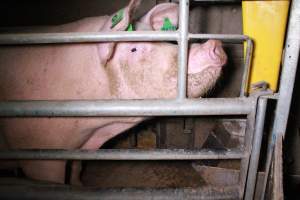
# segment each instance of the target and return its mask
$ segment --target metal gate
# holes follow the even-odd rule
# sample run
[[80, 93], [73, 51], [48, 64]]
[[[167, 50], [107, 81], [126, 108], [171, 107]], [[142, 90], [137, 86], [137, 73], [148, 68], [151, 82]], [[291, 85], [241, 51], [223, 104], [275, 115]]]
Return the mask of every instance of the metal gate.
[[[269, 162], [270, 162], [275, 137], [284, 133], [286, 126], [299, 52], [299, 35], [300, 1], [294, 0], [292, 6], [284, 58], [284, 66], [281, 77], [281, 81], [279, 94], [271, 95], [263, 92], [250, 96], [246, 96], [245, 87], [248, 81], [248, 77], [253, 44], [251, 38], [244, 35], [216, 34], [190, 34], [188, 30], [189, 8], [189, 0], [180, 0], [179, 30], [175, 32], [148, 32], [144, 31], [134, 32], [82, 33], [58, 33], [36, 34], [0, 34], [0, 45], [52, 44], [92, 42], [145, 41], [178, 41], [178, 97], [173, 100], [83, 100], [67, 101], [0, 101], [0, 117], [37, 117], [112, 116], [204, 116], [212, 115], [217, 116], [231, 115], [247, 117], [247, 126], [244, 146], [240, 149], [232, 149], [224, 151], [210, 149], [192, 150], [170, 150], [166, 149], [156, 150], [99, 150], [95, 151], [77, 150], [16, 150], [0, 152], [0, 159], [20, 159], [105, 160], [191, 160], [214, 159], [241, 159], [241, 165], [238, 185], [224, 188], [220, 190], [210, 187], [199, 189], [170, 189], [144, 190], [136, 189], [81, 191], [74, 190], [64, 186], [60, 187], [50, 187], [46, 188], [41, 186], [34, 189], [29, 189], [25, 187], [8, 185], [0, 187], [0, 196], [14, 198], [21, 198], [75, 199], [159, 199], [253, 199], [255, 188], [259, 157], [268, 98], [278, 98], [273, 134], [274, 134], [272, 145], [269, 149]], [[241, 43], [246, 42], [247, 47], [243, 79], [240, 98], [208, 98], [196, 100], [186, 99], [186, 84], [188, 44], [191, 40], [219, 39], [226, 43]], [[204, 2], [217, 2], [217, 0], [207, 0]], [[25, 192], [28, 196], [20, 196]]]

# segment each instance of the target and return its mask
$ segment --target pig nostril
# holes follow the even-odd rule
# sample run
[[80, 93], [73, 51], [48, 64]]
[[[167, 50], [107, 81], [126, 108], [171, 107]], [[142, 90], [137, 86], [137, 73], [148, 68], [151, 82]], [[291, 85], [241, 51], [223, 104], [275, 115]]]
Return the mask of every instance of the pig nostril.
[[136, 52], [138, 50], [136, 48], [132, 48], [131, 51], [132, 52]]

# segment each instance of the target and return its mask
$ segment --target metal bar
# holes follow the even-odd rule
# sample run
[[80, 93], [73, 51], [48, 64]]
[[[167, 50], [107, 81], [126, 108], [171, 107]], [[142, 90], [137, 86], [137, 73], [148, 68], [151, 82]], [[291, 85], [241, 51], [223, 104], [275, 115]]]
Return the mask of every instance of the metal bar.
[[243, 1], [241, 0], [193, 0], [194, 2], [198, 2], [213, 3], [240, 3]]
[[[4, 34], [0, 34], [0, 45], [14, 45], [37, 44], [46, 44], [69, 43], [77, 43], [100, 42], [106, 42], [129, 41], [178, 41], [178, 32], [148, 31], [141, 31], [127, 32], [119, 31], [117, 32], [81, 32], [59, 33], [27, 33], [23, 34], [17, 33]], [[188, 34], [187, 38], [194, 39], [216, 39], [221, 40], [225, 42], [229, 42], [238, 43], [249, 39], [248, 36], [243, 35], [231, 34]]]
[[262, 191], [262, 194], [260, 199], [263, 200], [265, 199], [265, 196], [267, 184], [269, 177], [269, 175], [271, 168], [272, 161], [275, 159], [273, 159], [274, 153], [274, 147], [271, 145], [274, 139], [272, 138], [273, 136], [273, 134], [269, 134], [268, 142], [268, 146], [266, 160], [264, 168], [265, 168], [265, 176], [263, 180], [262, 187], [263, 187], [261, 191]]
[[249, 82], [249, 77], [251, 65], [251, 61], [253, 50], [253, 42], [252, 40], [248, 38], [246, 41], [246, 46], [247, 44], [246, 51], [246, 55], [245, 59], [244, 70], [242, 80], [242, 82], [240, 94], [241, 97], [247, 95], [247, 89]]
[[179, 35], [178, 46], [179, 44], [178, 51], [178, 87], [177, 100], [181, 100], [186, 98], [186, 93], [187, 89], [186, 87], [187, 77], [187, 73], [188, 53], [188, 39], [189, 41], [188, 34], [189, 14], [189, 0], [182, 0], [180, 1], [179, 10], [180, 11], [179, 18]]
[[59, 33], [37, 33], [15, 34], [0, 34], [0, 45], [13, 45], [36, 44], [45, 44], [68, 43], [76, 43], [99, 42], [106, 42], [129, 41], [176, 41], [178, 38], [178, 32], [148, 31], [140, 31], [128, 32], [118, 31], [116, 32], [98, 32], [100, 33], [93, 32], [89, 32], [83, 33], [85, 32]]
[[119, 101], [93, 100], [95, 101], [82, 100], [66, 101], [68, 100], [56, 101], [4, 101], [0, 102], [0, 116], [5, 117], [68, 117], [83, 116], [87, 117], [96, 116], [182, 116], [205, 115], [245, 115], [250, 113], [255, 103], [255, 98], [224, 98], [210, 99], [174, 101], [176, 100], [124, 100]]
[[291, 13], [290, 17], [289, 24], [286, 41], [285, 50], [283, 61], [283, 66], [281, 76], [279, 92], [279, 97], [276, 108], [273, 130], [276, 135], [282, 135], [284, 138], [286, 129], [289, 113], [292, 97], [294, 86], [295, 79], [298, 63], [300, 48], [300, 1], [292, 1]]
[[[255, 119], [257, 102], [257, 98], [256, 97], [256, 101], [253, 107], [252, 111], [247, 117], [247, 126], [245, 135], [244, 140], [244, 150], [249, 156], [252, 148], [252, 146], [253, 137], [255, 126]], [[249, 162], [250, 156], [246, 157], [241, 160], [240, 174], [239, 178], [240, 192], [240, 199], [243, 199], [244, 194], [246, 185]]]
[[244, 157], [244, 153], [240, 150], [234, 149], [230, 150], [210, 150], [212, 149], [193, 150], [177, 149], [171, 150], [167, 149], [149, 150], [138, 150], [132, 149], [128, 150], [110, 149], [103, 149], [95, 151], [89, 150], [64, 150], [48, 149], [46, 150], [6, 150], [0, 151], [0, 159], [9, 160], [19, 159], [24, 160], [29, 160], [33, 159], [40, 160], [191, 160], [214, 159], [240, 159]]
[[142, 200], [183, 200], [181, 199], [190, 200], [212, 199], [216, 200], [233, 199], [238, 199], [238, 190], [236, 186], [229, 186], [220, 188], [216, 187], [209, 187], [207, 186], [199, 188], [171, 188], [157, 189], [129, 188], [103, 189], [87, 187], [88, 188], [66, 186], [49, 184], [50, 185], [35, 185], [31, 183], [26, 185], [14, 184], [0, 184], [0, 199], [11, 199], [9, 200], [20, 199], [25, 200], [29, 199], [58, 200], [80, 200], [84, 199], [89, 200]]
[[224, 42], [240, 43], [244, 41], [246, 41], [250, 39], [249, 37], [245, 35], [233, 34], [189, 34], [189, 39], [213, 39], [222, 40]]
[[261, 145], [262, 141], [264, 127], [265, 117], [267, 107], [267, 103], [268, 99], [263, 97], [259, 99], [258, 104], [255, 129], [254, 138], [254, 140], [252, 146], [252, 151], [250, 155], [250, 161], [249, 166], [247, 183], [245, 192], [246, 192], [245, 196], [245, 200], [250, 200], [254, 199], [255, 190], [256, 182], [258, 171], [258, 166], [259, 162]]
[[[201, 3], [240, 3], [243, 1], [241, 0], [192, 0], [192, 2]], [[179, 0], [172, 0], [172, 2], [179, 2]]]
[[272, 185], [272, 195], [273, 199], [277, 200], [281, 200], [285, 199], [284, 196], [286, 196], [283, 189], [283, 181], [284, 183], [283, 176], [283, 138], [278, 138], [276, 141], [274, 152], [274, 165], [272, 175], [273, 184]]
[[280, 85], [279, 92], [279, 96], [276, 108], [275, 115], [274, 124], [272, 128], [272, 132], [271, 141], [268, 145], [267, 159], [266, 164], [266, 174], [263, 187], [263, 194], [261, 199], [264, 199], [264, 194], [266, 187], [273, 155], [275, 145], [277, 138], [284, 138], [285, 136], [286, 129], [292, 97], [293, 92], [296, 73], [298, 64], [300, 47], [300, 0], [295, 0], [291, 2], [290, 14], [287, 35], [285, 46], [285, 51], [283, 59], [283, 65], [281, 75]]

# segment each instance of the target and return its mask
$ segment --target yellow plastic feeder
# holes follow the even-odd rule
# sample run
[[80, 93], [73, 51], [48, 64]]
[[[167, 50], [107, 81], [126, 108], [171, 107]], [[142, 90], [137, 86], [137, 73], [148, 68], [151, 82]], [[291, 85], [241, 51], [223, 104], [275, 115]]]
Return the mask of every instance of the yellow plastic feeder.
[[290, 1], [288, 0], [270, 0], [268, 1], [242, 1], [243, 23], [243, 30], [244, 34], [250, 36], [254, 42], [254, 49], [252, 63], [249, 77], [248, 92], [251, 92], [249, 86], [252, 84], [263, 81], [267, 82], [271, 90], [276, 91], [279, 77], [281, 59], [287, 20]]

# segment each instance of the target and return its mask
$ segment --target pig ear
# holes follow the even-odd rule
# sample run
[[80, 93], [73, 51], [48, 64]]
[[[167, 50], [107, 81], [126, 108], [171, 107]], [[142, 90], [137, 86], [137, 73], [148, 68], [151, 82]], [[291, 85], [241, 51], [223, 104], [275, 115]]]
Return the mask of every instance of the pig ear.
[[[112, 31], [125, 31], [128, 27], [131, 21], [133, 15], [140, 3], [140, 0], [131, 0], [128, 6], [122, 9], [110, 16], [104, 25], [99, 31], [107, 32]], [[100, 60], [103, 64], [106, 64], [108, 60], [112, 57], [115, 46], [115, 43], [100, 43], [98, 47], [99, 54]]]
[[172, 3], [164, 3], [156, 6], [152, 9], [138, 22], [137, 21], [136, 29], [139, 30], [176, 30], [178, 26], [178, 14], [179, 16], [178, 8], [178, 4]]

